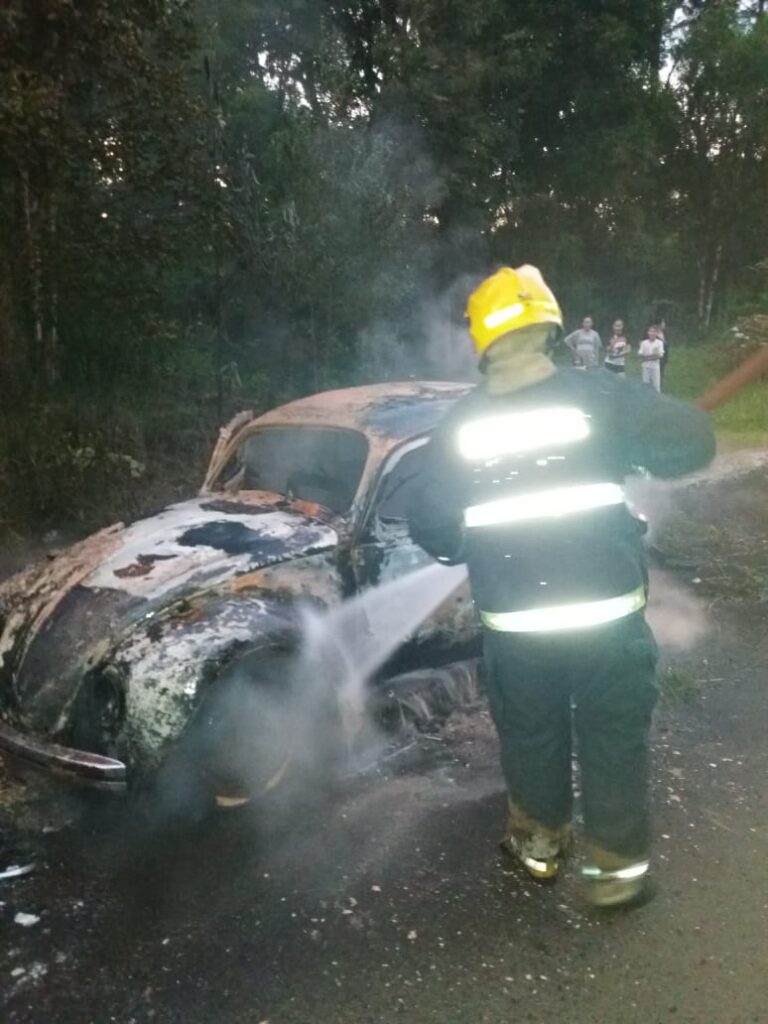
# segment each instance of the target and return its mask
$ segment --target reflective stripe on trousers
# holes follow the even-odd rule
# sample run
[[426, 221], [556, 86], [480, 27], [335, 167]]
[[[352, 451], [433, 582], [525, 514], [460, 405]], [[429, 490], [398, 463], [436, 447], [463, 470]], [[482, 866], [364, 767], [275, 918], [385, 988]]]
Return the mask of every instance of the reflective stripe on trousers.
[[644, 585], [626, 594], [605, 600], [583, 602], [500, 613], [480, 611], [482, 623], [489, 629], [502, 632], [534, 633], [586, 628], [611, 622], [625, 617], [643, 608], [646, 602], [646, 593]]
[[650, 866], [649, 860], [645, 859], [628, 865], [624, 867], [611, 870], [602, 869], [594, 865], [584, 865], [581, 869], [582, 877], [594, 881], [632, 880], [640, 878], [646, 875]]

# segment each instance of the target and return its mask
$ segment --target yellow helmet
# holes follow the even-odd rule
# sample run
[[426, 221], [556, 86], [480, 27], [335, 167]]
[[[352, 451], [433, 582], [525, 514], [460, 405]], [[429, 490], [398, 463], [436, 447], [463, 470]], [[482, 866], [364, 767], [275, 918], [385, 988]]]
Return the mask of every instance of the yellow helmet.
[[530, 325], [551, 323], [563, 328], [562, 314], [557, 301], [536, 267], [524, 264], [518, 268], [503, 267], [483, 282], [469, 297], [465, 315], [469, 318], [469, 329], [479, 356], [483, 355], [497, 339], [508, 333]]

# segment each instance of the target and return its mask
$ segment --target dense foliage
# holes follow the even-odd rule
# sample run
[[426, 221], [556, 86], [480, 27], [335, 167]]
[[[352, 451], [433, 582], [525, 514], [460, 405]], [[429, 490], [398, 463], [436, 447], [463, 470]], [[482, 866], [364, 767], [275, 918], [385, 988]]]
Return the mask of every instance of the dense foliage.
[[760, 261], [768, 257], [768, 28], [761, 0], [514, 0], [57, 0], [6, 0], [0, 11], [0, 373], [3, 384], [0, 447], [0, 527], [133, 513], [138, 493], [160, 499], [189, 488], [218, 421], [242, 404], [264, 405], [300, 392], [385, 376], [461, 374], [467, 365], [462, 308], [471, 280], [499, 262], [538, 262], [559, 293], [570, 324], [589, 312], [601, 327], [623, 315], [636, 335], [652, 316], [665, 314], [679, 336], [731, 321], [768, 301]]

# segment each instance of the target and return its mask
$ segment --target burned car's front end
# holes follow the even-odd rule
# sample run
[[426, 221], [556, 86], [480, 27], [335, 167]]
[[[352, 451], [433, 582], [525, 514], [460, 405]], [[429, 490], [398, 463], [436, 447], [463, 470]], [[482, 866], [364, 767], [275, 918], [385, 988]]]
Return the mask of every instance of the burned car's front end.
[[199, 706], [208, 684], [233, 654], [291, 629], [289, 608], [274, 580], [274, 567], [286, 562], [328, 562], [339, 536], [328, 522], [273, 495], [251, 493], [235, 502], [201, 499], [175, 506], [150, 519], [105, 531], [0, 588], [2, 619], [0, 683], [0, 748], [14, 756], [103, 789], [124, 787], [130, 766], [150, 771], [184, 730]]

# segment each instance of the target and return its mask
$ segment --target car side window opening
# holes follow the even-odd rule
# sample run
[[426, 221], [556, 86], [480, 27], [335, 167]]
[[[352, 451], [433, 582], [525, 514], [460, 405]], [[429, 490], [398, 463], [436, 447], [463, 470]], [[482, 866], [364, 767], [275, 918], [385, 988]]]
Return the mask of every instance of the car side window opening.
[[243, 477], [241, 485], [244, 489], [262, 490], [322, 505], [339, 514], [349, 511], [357, 491], [368, 454], [368, 443], [365, 435], [353, 430], [291, 426], [287, 427], [265, 427], [251, 435], [242, 446]]
[[421, 478], [427, 439], [423, 439], [419, 445], [401, 455], [392, 468], [385, 476], [381, 484], [376, 511], [379, 521], [385, 524], [402, 524], [406, 522], [409, 508]]

